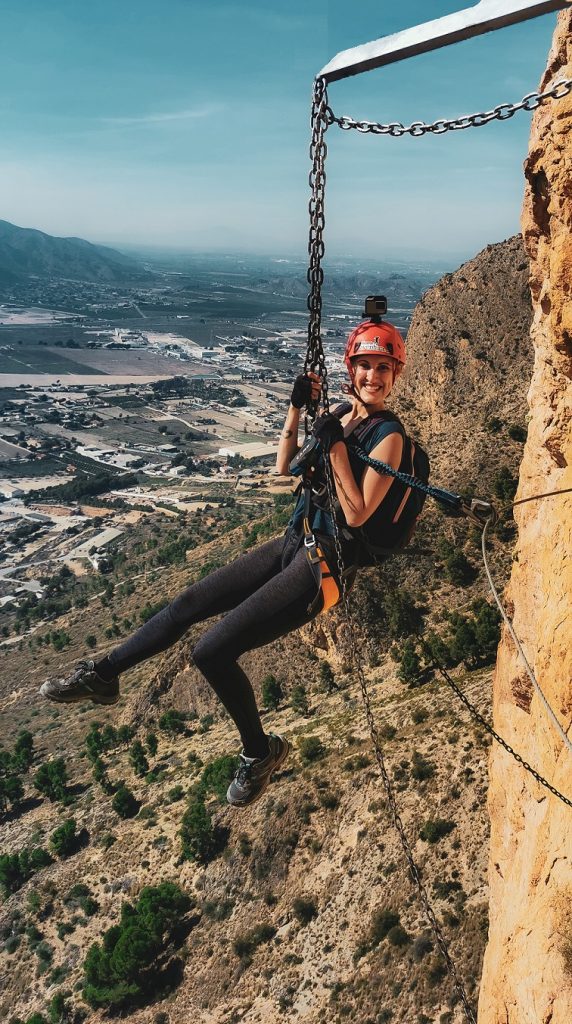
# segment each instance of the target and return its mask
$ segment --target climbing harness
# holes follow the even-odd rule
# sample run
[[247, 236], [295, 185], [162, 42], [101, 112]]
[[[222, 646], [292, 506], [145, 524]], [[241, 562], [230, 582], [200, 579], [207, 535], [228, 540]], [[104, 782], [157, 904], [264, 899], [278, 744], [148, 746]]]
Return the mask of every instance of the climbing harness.
[[[493, 120], [506, 120], [522, 109], [532, 110], [551, 99], [558, 100], [572, 91], [572, 80], [563, 79], [544, 93], [530, 93], [517, 103], [499, 105], [492, 110], [450, 120], [440, 119], [430, 124], [415, 122], [408, 126], [395, 122], [384, 124], [336, 117], [328, 103], [327, 78], [331, 80], [380, 64], [455, 41], [452, 33], [438, 42], [429, 36], [416, 50], [396, 47], [393, 55], [342, 66], [338, 58], [321, 75], [314, 80], [311, 113], [310, 224], [308, 250], [309, 256], [307, 279], [310, 287], [307, 302], [309, 312], [307, 349], [303, 372], [316, 371], [322, 380], [322, 403], [325, 413], [329, 412], [327, 370], [321, 338], [322, 297], [325, 217], [326, 155], [325, 131], [335, 123], [342, 129], [398, 137], [408, 134], [414, 137], [483, 126]], [[343, 573], [344, 566], [339, 527], [335, 515], [335, 491], [331, 463], [325, 459], [325, 482], [333, 524], [333, 538], [340, 575], [340, 601], [345, 614], [348, 648], [360, 686], [371, 740], [385, 790], [393, 824], [398, 834], [413, 882], [467, 1019], [472, 1024], [476, 1024], [476, 1018], [416, 864], [396, 802], [394, 789], [387, 770], [365, 678], [363, 661], [349, 604], [349, 592]], [[480, 499], [468, 499], [417, 480], [369, 457], [363, 451], [359, 458], [379, 471], [387, 473], [411, 487], [418, 487], [445, 506], [453, 514], [462, 515], [483, 529], [483, 553], [487, 527], [497, 516], [491, 504]], [[483, 14], [492, 6], [481, 2], [471, 13], [475, 20], [470, 31], [465, 27], [464, 37], [506, 24], [542, 13], [539, 5], [506, 3], [505, 21], [489, 22], [487, 27], [478, 27], [480, 8]], [[556, 790], [510, 748], [515, 757], [544, 785], [567, 804], [572, 803]], [[305, 421], [307, 435], [309, 431], [308, 420], [316, 418], [317, 406], [315, 402], [309, 405]], [[510, 746], [487, 725], [486, 726], [505, 748]], [[465, 697], [455, 684], [456, 691], [467, 704]], [[449, 16], [450, 25], [460, 15]], [[489, 577], [496, 601], [498, 596]], [[566, 5], [556, 2], [553, 9]], [[305, 516], [305, 530], [310, 523]]]
[[[339, 603], [341, 591], [329, 567], [322, 549], [318, 543], [310, 525], [312, 482], [310, 478], [306, 476], [303, 481], [304, 495], [304, 512], [303, 525], [305, 553], [316, 584], [317, 593], [315, 598], [308, 607], [309, 614], [313, 614], [319, 610], [325, 612]], [[339, 566], [343, 572], [343, 566]]]

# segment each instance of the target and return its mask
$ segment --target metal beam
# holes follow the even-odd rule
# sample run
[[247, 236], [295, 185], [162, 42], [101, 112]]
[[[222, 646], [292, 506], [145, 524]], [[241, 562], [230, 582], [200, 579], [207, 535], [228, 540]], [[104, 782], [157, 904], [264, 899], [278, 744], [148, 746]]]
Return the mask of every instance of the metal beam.
[[392, 63], [485, 33], [569, 7], [572, 0], [482, 0], [474, 6], [339, 53], [320, 71], [318, 77], [332, 82]]

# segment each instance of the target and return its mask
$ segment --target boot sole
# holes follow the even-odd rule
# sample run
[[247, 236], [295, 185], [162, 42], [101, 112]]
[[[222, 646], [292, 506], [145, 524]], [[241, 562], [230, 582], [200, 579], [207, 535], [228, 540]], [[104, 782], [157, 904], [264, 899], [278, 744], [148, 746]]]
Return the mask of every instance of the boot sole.
[[232, 803], [226, 798], [230, 806], [237, 808], [250, 807], [262, 797], [272, 780], [275, 773], [281, 766], [287, 758], [290, 752], [290, 745], [287, 740], [283, 739], [284, 748], [280, 757], [269, 774], [264, 784], [255, 796], [250, 800], [243, 802]]
[[120, 694], [107, 699], [102, 696], [94, 694], [87, 694], [79, 696], [69, 697], [60, 697], [53, 694], [41, 694], [41, 696], [53, 702], [63, 704], [82, 703], [89, 700], [96, 704], [109, 706], [119, 702]]

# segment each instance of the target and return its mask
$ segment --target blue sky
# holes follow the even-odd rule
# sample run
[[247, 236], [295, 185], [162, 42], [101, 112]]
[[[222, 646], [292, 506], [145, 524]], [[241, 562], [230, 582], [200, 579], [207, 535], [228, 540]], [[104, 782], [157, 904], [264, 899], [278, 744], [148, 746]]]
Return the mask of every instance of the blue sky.
[[[99, 242], [205, 250], [268, 252], [304, 257], [307, 239], [309, 104], [313, 77], [338, 51], [458, 9], [463, 3], [372, 0], [248, 0], [242, 3], [195, 0], [94, 0], [89, 4], [68, 0], [0, 0], [0, 218], [60, 235], [77, 235]], [[436, 138], [376, 138], [332, 128], [328, 131], [327, 247], [335, 254], [463, 258], [517, 231], [530, 119], [524, 111], [508, 122]], [[335, 112], [373, 120], [433, 120], [485, 109], [535, 90], [546, 60], [557, 15], [548, 16], [332, 85], [328, 96]]]

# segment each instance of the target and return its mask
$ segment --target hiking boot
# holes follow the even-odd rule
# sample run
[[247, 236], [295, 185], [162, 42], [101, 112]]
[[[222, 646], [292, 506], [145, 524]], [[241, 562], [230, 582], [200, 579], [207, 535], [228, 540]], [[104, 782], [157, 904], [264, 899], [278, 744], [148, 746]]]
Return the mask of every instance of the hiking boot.
[[97, 704], [110, 705], [117, 703], [119, 699], [119, 681], [117, 676], [109, 681], [104, 680], [97, 672], [93, 661], [81, 661], [67, 678], [50, 679], [43, 683], [40, 689], [40, 695], [52, 701], [66, 703], [75, 703], [90, 700]]
[[246, 806], [254, 802], [263, 794], [271, 780], [273, 774], [287, 758], [290, 748], [289, 743], [277, 734], [269, 733], [268, 738], [270, 752], [265, 759], [248, 758], [242, 753], [239, 758], [239, 764], [236, 774], [227, 791], [227, 802], [233, 806], [238, 807]]

